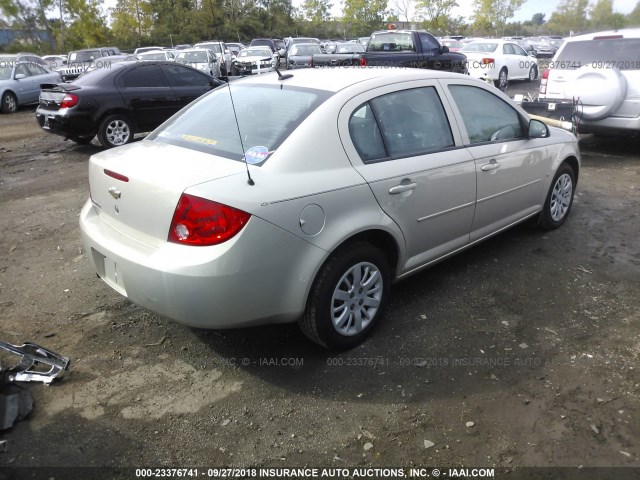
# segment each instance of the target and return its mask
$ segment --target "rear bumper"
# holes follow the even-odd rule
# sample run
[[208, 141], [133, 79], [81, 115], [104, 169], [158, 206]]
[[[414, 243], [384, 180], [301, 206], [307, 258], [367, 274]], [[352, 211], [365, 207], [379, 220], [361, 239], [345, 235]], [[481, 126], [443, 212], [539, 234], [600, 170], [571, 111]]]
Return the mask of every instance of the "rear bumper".
[[307, 294], [317, 270], [326, 257], [327, 252], [257, 217], [252, 217], [242, 231], [232, 239], [222, 244], [209, 247], [190, 247], [166, 242], [158, 247], [146, 245], [122, 233], [102, 219], [98, 208], [89, 200], [82, 210], [80, 218], [81, 236], [86, 253], [99, 276], [110, 286], [133, 302], [179, 323], [201, 328], [232, 328], [271, 323], [283, 323], [296, 321], [305, 309]]
[[38, 106], [36, 113], [36, 119], [40, 127], [47, 132], [68, 138], [76, 136], [84, 136], [96, 134], [97, 129], [92, 116], [83, 114], [76, 112], [71, 112], [67, 109], [53, 110], [48, 110]]

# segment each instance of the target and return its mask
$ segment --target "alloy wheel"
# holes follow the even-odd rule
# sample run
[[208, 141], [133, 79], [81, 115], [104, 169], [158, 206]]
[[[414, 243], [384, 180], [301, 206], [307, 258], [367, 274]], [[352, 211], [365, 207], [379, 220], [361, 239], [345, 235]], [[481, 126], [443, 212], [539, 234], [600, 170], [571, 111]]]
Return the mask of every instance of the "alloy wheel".
[[366, 329], [375, 316], [380, 306], [383, 293], [383, 279], [380, 271], [374, 264], [367, 262], [360, 262], [349, 269], [338, 282], [332, 296], [331, 309], [331, 316], [334, 328], [340, 335], [351, 336], [356, 335]]
[[126, 144], [131, 134], [130, 129], [128, 124], [122, 120], [116, 119], [108, 123], [106, 130], [106, 136], [109, 142], [115, 146], [122, 145]]
[[559, 176], [554, 185], [550, 203], [550, 214], [552, 219], [557, 222], [563, 219], [567, 212], [571, 203], [573, 187], [571, 177], [565, 173]]

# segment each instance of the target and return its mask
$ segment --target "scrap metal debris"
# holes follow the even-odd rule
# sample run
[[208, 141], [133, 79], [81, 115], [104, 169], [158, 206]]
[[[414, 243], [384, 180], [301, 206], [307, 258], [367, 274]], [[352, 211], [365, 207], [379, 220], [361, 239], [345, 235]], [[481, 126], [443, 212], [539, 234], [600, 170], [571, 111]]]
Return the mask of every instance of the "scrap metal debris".
[[[33, 343], [26, 343], [21, 346], [13, 345], [0, 340], [0, 349], [21, 357], [18, 364], [10, 368], [4, 368], [0, 363], [0, 430], [10, 429], [16, 421], [26, 418], [33, 409], [33, 398], [29, 389], [12, 382], [30, 382], [37, 381], [49, 385], [56, 379], [63, 376], [70, 363], [68, 358]], [[1, 446], [6, 449], [6, 442]]]
[[67, 369], [70, 363], [69, 359], [59, 354], [33, 343], [26, 343], [21, 346], [13, 345], [0, 340], [0, 349], [23, 357], [18, 364], [7, 371], [7, 378], [9, 382], [17, 381], [26, 382], [39, 381], [49, 386], [56, 379], [62, 377]]

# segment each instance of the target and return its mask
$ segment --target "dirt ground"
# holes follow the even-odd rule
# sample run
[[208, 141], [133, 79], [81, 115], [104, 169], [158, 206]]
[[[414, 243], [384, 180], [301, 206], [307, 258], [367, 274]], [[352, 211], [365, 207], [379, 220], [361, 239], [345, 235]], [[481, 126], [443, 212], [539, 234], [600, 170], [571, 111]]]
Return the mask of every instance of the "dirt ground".
[[0, 456], [0, 469], [21, 466], [55, 467], [137, 466], [376, 467], [583, 467], [583, 478], [604, 478], [603, 469], [588, 477], [589, 467], [637, 467], [617, 471], [617, 478], [640, 473], [640, 150], [640, 140], [582, 138], [583, 165], [572, 214], [563, 228], [546, 234], [522, 225], [395, 286], [388, 314], [370, 340], [353, 351], [337, 354], [315, 347], [292, 325], [230, 331], [201, 331], [178, 325], [128, 302], [95, 276], [79, 240], [78, 214], [88, 195], [87, 160], [99, 147], [77, 145], [39, 130], [31, 107], [14, 114], [0, 116], [0, 339], [17, 344], [33, 341], [72, 358], [68, 376], [51, 386], [30, 384], [36, 405], [30, 417], [0, 435], [8, 443]]

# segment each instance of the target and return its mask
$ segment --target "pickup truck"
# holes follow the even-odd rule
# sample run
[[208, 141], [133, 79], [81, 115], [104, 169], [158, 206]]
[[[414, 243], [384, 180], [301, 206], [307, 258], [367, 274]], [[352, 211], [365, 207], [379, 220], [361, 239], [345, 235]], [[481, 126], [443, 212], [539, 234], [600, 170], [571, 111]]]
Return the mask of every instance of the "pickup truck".
[[372, 33], [365, 52], [359, 55], [361, 66], [378, 66], [416, 68], [423, 68], [463, 73], [467, 73], [466, 56], [460, 53], [449, 51], [448, 47], [442, 45], [430, 34], [424, 31], [408, 30], [386, 30]]

